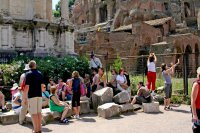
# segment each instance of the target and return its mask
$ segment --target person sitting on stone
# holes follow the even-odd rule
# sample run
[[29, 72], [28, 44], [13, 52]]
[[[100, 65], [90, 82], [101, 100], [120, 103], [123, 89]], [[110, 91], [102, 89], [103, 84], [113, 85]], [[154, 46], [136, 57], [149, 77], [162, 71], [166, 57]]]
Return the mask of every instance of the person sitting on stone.
[[93, 75], [91, 87], [92, 87], [92, 92], [95, 92], [97, 90], [98, 78], [98, 69], [94, 69], [93, 71]]
[[119, 71], [119, 76], [118, 74], [116, 81], [117, 79], [117, 90], [122, 91], [127, 91], [131, 97], [131, 92], [130, 88], [127, 84], [127, 80], [125, 75], [124, 74], [124, 70], [122, 67]]
[[5, 98], [4, 94], [0, 91], [0, 105], [2, 108], [2, 112], [7, 112], [7, 110], [5, 106]]
[[47, 91], [50, 92], [50, 87], [56, 85], [52, 77], [51, 79], [50, 77], [49, 82], [47, 86]]
[[70, 109], [70, 107], [67, 103], [60, 101], [56, 95], [56, 90], [57, 90], [56, 86], [52, 86], [50, 89], [51, 94], [50, 97], [49, 106], [51, 111], [55, 111], [61, 113], [62, 113], [60, 121], [60, 123], [69, 123], [68, 119], [65, 118], [67, 114], [69, 109]]
[[104, 69], [103, 68], [99, 68], [98, 73], [97, 86], [97, 88], [98, 90], [103, 88], [107, 86], [107, 82], [106, 79], [107, 81], [106, 76], [104, 73]]
[[22, 106], [21, 107], [22, 101], [21, 87], [18, 87], [17, 83], [16, 85], [15, 83], [11, 89], [11, 91], [15, 92], [14, 94], [13, 92], [12, 99], [12, 108], [16, 114], [19, 114], [21, 110]]
[[108, 82], [107, 86], [112, 88], [115, 95], [116, 94], [118, 93], [116, 87], [117, 89], [117, 71], [114, 69], [112, 69], [111, 72], [112, 76], [110, 82]]
[[91, 95], [91, 89], [90, 76], [89, 74], [85, 74], [84, 82], [86, 89], [87, 87], [87, 93], [86, 95], [89, 99]]
[[102, 68], [102, 64], [99, 58], [95, 57], [94, 53], [92, 52], [91, 54], [90, 67], [91, 70], [96, 69]]
[[48, 91], [46, 91], [46, 86], [44, 86], [42, 90], [42, 107], [44, 108], [48, 106], [49, 104], [49, 99], [50, 95]]
[[72, 100], [72, 86], [71, 88], [72, 84], [71, 86], [72, 82], [72, 80], [70, 78], [68, 81], [67, 79], [66, 86], [66, 99], [68, 100]]
[[143, 82], [139, 82], [138, 85], [138, 89], [136, 97], [135, 95], [131, 103], [132, 104], [137, 104], [135, 103], [139, 104], [146, 103], [150, 103], [151, 101], [151, 96], [149, 90], [145, 87]]
[[58, 83], [56, 87], [57, 87], [57, 94], [59, 99], [63, 101], [65, 101], [66, 92], [67, 90], [66, 85], [61, 78], [58, 80]]

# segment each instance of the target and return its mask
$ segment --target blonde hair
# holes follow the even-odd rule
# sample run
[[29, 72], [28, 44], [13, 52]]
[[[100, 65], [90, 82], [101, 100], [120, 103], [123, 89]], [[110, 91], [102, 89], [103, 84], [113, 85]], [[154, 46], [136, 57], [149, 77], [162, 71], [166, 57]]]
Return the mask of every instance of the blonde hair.
[[57, 88], [55, 87], [57, 86], [51, 86], [50, 89], [51, 94], [55, 94]]
[[35, 66], [36, 68], [36, 62], [33, 60], [32, 59], [29, 63], [29, 66], [32, 70]]
[[75, 71], [72, 73], [72, 77], [75, 78], [79, 78], [80, 76], [79, 77], [79, 72], [78, 71]]

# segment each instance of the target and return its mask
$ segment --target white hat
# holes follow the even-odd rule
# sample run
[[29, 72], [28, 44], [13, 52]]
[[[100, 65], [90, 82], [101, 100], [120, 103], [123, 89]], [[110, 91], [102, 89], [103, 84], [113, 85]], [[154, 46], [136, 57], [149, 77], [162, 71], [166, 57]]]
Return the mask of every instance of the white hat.
[[11, 87], [11, 91], [15, 90], [19, 87], [17, 83], [14, 83], [12, 89]]
[[197, 74], [200, 74], [200, 67], [198, 67], [197, 72]]
[[25, 64], [24, 72], [25, 71], [30, 70], [29, 64]]

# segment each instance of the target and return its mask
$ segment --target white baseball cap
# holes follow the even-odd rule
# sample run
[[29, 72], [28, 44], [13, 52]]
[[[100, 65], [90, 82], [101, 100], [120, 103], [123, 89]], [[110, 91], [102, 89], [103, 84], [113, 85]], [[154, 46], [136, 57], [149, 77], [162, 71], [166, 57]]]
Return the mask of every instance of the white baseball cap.
[[29, 64], [25, 64], [24, 72], [25, 71], [31, 70], [30, 69]]

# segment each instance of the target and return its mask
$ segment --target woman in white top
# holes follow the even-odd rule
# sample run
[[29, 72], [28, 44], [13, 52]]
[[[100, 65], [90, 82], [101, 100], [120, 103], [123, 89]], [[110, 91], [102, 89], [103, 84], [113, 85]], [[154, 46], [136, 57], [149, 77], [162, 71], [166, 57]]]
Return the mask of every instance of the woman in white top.
[[[147, 87], [150, 91], [152, 89], [152, 94], [155, 95], [155, 94], [154, 90], [155, 92], [156, 82], [156, 66], [157, 58], [155, 54], [154, 53], [150, 53], [147, 64], [148, 69], [147, 78]], [[152, 85], [152, 88], [151, 87]]]
[[129, 86], [127, 84], [127, 80], [124, 74], [124, 69], [120, 69], [119, 72], [119, 74], [116, 79], [117, 81], [117, 89], [120, 91], [127, 91], [131, 97], [131, 92]]

